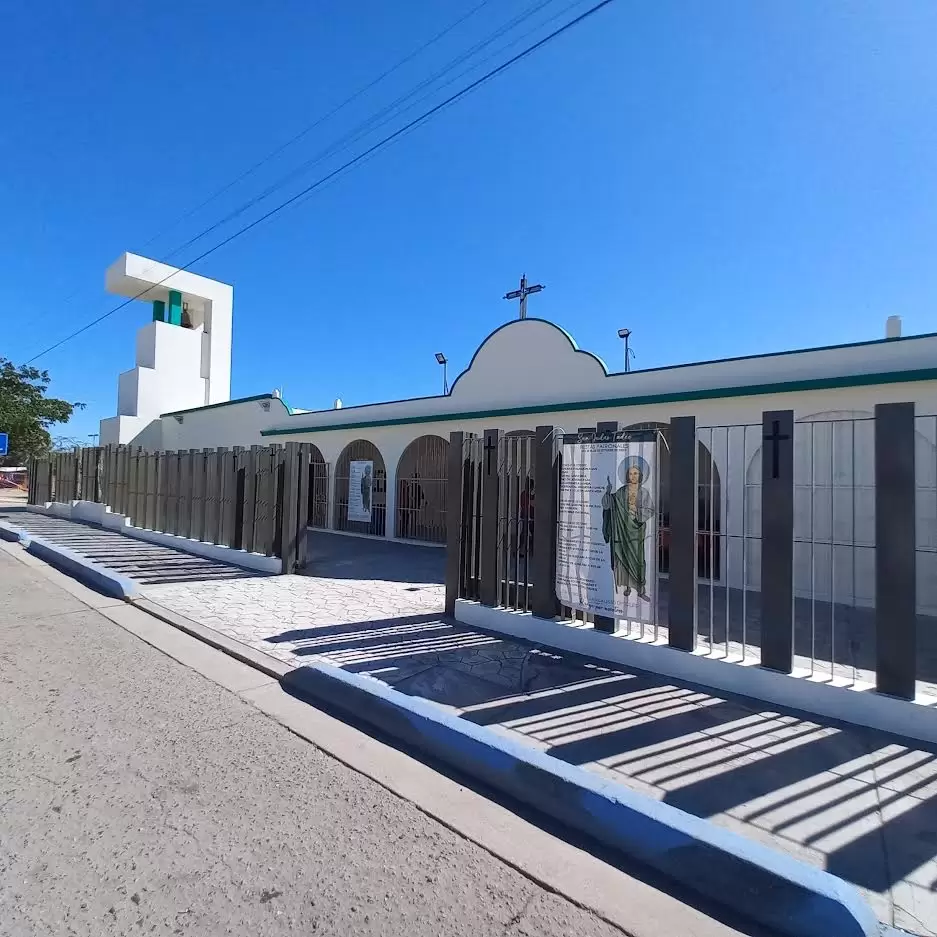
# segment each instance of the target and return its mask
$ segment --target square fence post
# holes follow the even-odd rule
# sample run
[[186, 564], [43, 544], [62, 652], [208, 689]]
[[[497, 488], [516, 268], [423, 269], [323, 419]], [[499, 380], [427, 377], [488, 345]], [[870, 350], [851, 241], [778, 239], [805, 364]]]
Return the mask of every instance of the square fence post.
[[221, 530], [219, 544], [229, 547], [233, 545], [236, 504], [236, 454], [239, 447], [233, 447], [231, 451], [226, 451], [221, 460], [222, 497]]
[[482, 507], [480, 577], [479, 594], [482, 605], [496, 606], [500, 590], [498, 569], [499, 505], [499, 490], [500, 478], [499, 465], [501, 429], [489, 429], [484, 431], [484, 444], [482, 460]]
[[244, 484], [244, 498], [242, 532], [242, 548], [249, 552], [254, 552], [256, 547], [255, 538], [255, 508], [261, 447], [255, 444], [251, 446], [249, 451], [246, 455]]
[[[594, 627], [596, 631], [613, 634], [617, 632], [618, 628], [618, 620], [613, 616], [607, 616], [595, 614], [593, 621]], [[618, 431], [619, 425], [617, 421], [605, 421], [597, 423], [596, 434], [610, 433], [614, 434]]]
[[793, 460], [794, 415], [792, 410], [766, 411], [763, 415], [762, 477], [761, 608], [761, 665], [783, 673], [790, 673], [793, 666], [793, 583], [794, 495]]
[[447, 467], [446, 508], [446, 538], [445, 609], [447, 615], [454, 616], [461, 578], [462, 539], [464, 535], [462, 524], [463, 476], [463, 457], [464, 433], [460, 431], [450, 432]]
[[697, 455], [696, 420], [694, 416], [674, 417], [670, 424], [670, 526], [668, 614], [669, 646], [680, 650], [694, 651], [696, 642], [697, 610], [696, 554], [697, 542]]
[[227, 447], [217, 447], [211, 460], [214, 464], [213, 476], [215, 489], [214, 496], [215, 512], [213, 522], [213, 527], [210, 533], [210, 542], [223, 545], [226, 522], [227, 496], [225, 489], [226, 480], [226, 465], [229, 451]]
[[879, 692], [911, 700], [916, 696], [916, 585], [915, 408], [913, 403], [890, 403], [875, 406], [875, 557], [876, 685]]
[[297, 532], [296, 569], [305, 569], [307, 559], [308, 536], [307, 531], [310, 515], [310, 505], [312, 470], [312, 444], [302, 442], [299, 446], [299, 461], [297, 475]]
[[556, 547], [558, 516], [558, 492], [557, 488], [559, 463], [553, 425], [541, 425], [536, 428], [533, 472], [534, 484], [534, 495], [531, 521], [533, 526], [532, 541], [532, 614], [540, 618], [554, 619], [558, 612], [559, 604], [556, 595]]
[[298, 504], [299, 442], [287, 442], [283, 455], [281, 511], [279, 554], [282, 560], [282, 570], [284, 574], [292, 573], [296, 567], [298, 538]]

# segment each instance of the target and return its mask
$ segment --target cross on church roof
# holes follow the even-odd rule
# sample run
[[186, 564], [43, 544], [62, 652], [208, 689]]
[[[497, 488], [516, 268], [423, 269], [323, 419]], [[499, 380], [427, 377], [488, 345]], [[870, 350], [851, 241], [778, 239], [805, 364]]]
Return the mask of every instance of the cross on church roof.
[[520, 299], [520, 307], [519, 318], [522, 319], [526, 318], [527, 306], [527, 299], [528, 295], [540, 292], [544, 289], [543, 285], [539, 284], [528, 286], [527, 281], [526, 274], [523, 274], [520, 281], [520, 288], [509, 292], [505, 294], [504, 299], [509, 300]]

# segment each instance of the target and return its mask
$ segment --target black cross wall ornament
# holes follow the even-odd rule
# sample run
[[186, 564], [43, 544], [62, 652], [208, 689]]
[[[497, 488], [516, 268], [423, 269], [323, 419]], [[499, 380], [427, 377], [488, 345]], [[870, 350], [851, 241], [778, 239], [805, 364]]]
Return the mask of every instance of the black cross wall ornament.
[[780, 469], [779, 462], [779, 443], [790, 440], [790, 436], [780, 432], [780, 421], [774, 420], [772, 423], [772, 433], [763, 437], [763, 442], [773, 444], [772, 461], [772, 478], [776, 479], [779, 478]]
[[498, 446], [493, 436], [488, 436], [485, 441], [484, 449], [486, 454], [486, 474], [491, 475], [491, 455], [493, 451], [497, 452]]

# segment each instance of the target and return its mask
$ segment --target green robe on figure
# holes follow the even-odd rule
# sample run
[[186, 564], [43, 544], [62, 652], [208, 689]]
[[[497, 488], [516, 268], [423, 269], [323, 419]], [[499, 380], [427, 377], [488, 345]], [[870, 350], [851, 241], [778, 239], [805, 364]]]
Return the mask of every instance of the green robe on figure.
[[642, 597], [646, 595], [646, 583], [647, 577], [645, 551], [646, 523], [654, 512], [649, 492], [638, 484], [634, 493], [634, 509], [629, 511], [629, 485], [622, 486], [613, 493], [609, 484], [602, 499], [603, 517], [603, 537], [609, 545], [612, 570], [616, 589], [624, 589], [627, 595], [634, 588]]

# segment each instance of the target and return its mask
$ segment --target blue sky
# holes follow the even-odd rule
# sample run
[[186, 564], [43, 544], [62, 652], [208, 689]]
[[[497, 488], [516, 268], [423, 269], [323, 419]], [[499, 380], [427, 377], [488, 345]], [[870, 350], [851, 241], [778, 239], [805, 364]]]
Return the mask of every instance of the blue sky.
[[[291, 404], [308, 408], [435, 393], [441, 380], [433, 354], [443, 350], [458, 374], [486, 334], [517, 312], [499, 297], [525, 272], [548, 288], [530, 301], [530, 313], [555, 320], [617, 370], [622, 352], [616, 329], [630, 326], [639, 367], [882, 337], [887, 315], [902, 314], [906, 333], [937, 331], [937, 5], [930, 0], [660, 0], [654, 3], [617, 0], [593, 18], [314, 195], [192, 268], [235, 285], [234, 397], [282, 388]], [[179, 216], [472, 8], [480, 0], [280, 0], [274, 3], [51, 1], [8, 6], [0, 114], [0, 179], [3, 334], [0, 355], [23, 361], [115, 304], [103, 291], [103, 270], [125, 249], [160, 258], [534, 4], [534, 0], [491, 0], [451, 33], [233, 190], [178, 225]], [[83, 436], [116, 411], [117, 373], [133, 366], [133, 336], [151, 312], [135, 304], [36, 362], [52, 371], [54, 392], [88, 405], [63, 432]], [[571, 5], [554, 0], [481, 54], [487, 55]], [[468, 76], [465, 82], [591, 4], [586, 0]], [[313, 168], [263, 206], [288, 195], [348, 157], [353, 150]], [[365, 146], [415, 114], [413, 110], [359, 144]]]

